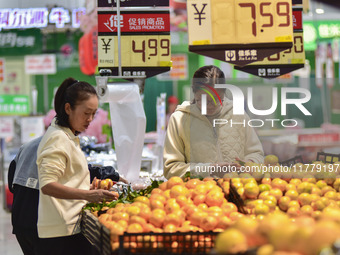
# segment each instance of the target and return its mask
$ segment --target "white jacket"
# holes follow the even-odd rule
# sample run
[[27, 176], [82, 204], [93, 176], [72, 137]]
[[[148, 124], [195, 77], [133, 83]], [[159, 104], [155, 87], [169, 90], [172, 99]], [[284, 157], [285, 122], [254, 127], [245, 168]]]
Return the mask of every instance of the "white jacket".
[[[164, 147], [164, 176], [168, 179], [173, 176], [178, 176], [183, 177], [185, 173], [195, 168], [196, 164], [203, 164], [208, 165], [215, 163], [227, 162], [232, 163], [236, 157], [246, 161], [252, 161], [258, 163], [262, 163], [264, 159], [262, 146], [254, 129], [247, 124], [249, 119], [248, 115], [233, 115], [232, 110], [232, 103], [228, 100], [224, 100], [223, 107], [220, 113], [216, 118], [224, 120], [227, 124], [213, 126], [213, 125], [206, 116], [201, 114], [200, 110], [196, 104], [190, 104], [190, 102], [185, 102], [178, 106], [176, 110], [170, 118], [167, 130]], [[233, 125], [229, 125], [232, 120]], [[245, 125], [236, 123], [243, 123], [244, 121]]]

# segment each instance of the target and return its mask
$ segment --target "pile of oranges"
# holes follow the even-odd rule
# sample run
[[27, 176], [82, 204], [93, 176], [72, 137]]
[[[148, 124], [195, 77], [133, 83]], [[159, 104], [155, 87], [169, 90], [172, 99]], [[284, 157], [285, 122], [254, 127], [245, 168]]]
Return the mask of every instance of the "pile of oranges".
[[[284, 254], [307, 255], [319, 254], [320, 250], [331, 245], [336, 240], [340, 239], [340, 176], [337, 172], [332, 178], [317, 178], [313, 176], [304, 176], [304, 178], [286, 178], [279, 177], [271, 178], [264, 176], [257, 179], [248, 174], [241, 174], [237, 176], [229, 176], [216, 180], [210, 178], [200, 179], [190, 179], [185, 182], [180, 177], [173, 177], [153, 190], [149, 196], [142, 196], [136, 197], [133, 203], [118, 203], [114, 208], [110, 208], [98, 217], [99, 221], [110, 230], [112, 250], [119, 248], [118, 237], [125, 233], [146, 233], [205, 232], [211, 231], [219, 233], [215, 239], [203, 237], [204, 240], [197, 239], [191, 248], [201, 247], [203, 240], [205, 245], [211, 247], [215, 245], [216, 250], [223, 253], [243, 252], [252, 247], [260, 247], [257, 254], [262, 255]], [[245, 202], [246, 215], [239, 212], [235, 204], [227, 201], [225, 194], [229, 194], [231, 183]], [[163, 247], [165, 238], [161, 236], [149, 236], [148, 245], [152, 248]], [[146, 245], [138, 242], [138, 238], [144, 238], [139, 236], [124, 244], [130, 247], [141, 248], [137, 245]], [[184, 244], [179, 240], [175, 240], [171, 242], [170, 248], [177, 248]]]
[[118, 248], [118, 236], [125, 232], [132, 233], [141, 233], [150, 232], [159, 233], [166, 232], [166, 233], [195, 231], [203, 232], [210, 231], [221, 232], [229, 226], [234, 221], [244, 215], [239, 213], [235, 204], [228, 202], [225, 197], [225, 192], [229, 192], [229, 182], [225, 181], [221, 179], [217, 182], [211, 178], [207, 178], [203, 180], [195, 179], [191, 179], [185, 183], [180, 177], [172, 177], [168, 181], [163, 183], [157, 188], [153, 189], [149, 197], [141, 196], [135, 198], [134, 202], [130, 204], [119, 203], [113, 208], [108, 209], [106, 213], [99, 215], [99, 221], [110, 230], [111, 236], [111, 244], [113, 249]]

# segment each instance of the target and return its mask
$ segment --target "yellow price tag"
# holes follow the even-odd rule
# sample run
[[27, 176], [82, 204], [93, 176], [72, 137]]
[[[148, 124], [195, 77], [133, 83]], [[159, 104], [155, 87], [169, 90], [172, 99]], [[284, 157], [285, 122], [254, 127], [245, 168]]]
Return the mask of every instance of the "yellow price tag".
[[211, 44], [241, 44], [264, 43], [287, 42], [292, 42], [293, 27], [292, 12], [292, 0], [259, 0], [255, 1], [249, 0], [187, 0], [189, 36], [189, 45], [194, 45], [203, 40], [209, 40]]
[[[170, 35], [121, 35], [121, 61], [122, 67], [156, 67], [163, 66], [171, 67], [171, 52]], [[98, 36], [98, 56], [104, 63], [98, 63], [98, 67], [118, 67], [118, 47], [112, 47], [118, 44], [118, 40], [117, 36]], [[111, 44], [108, 46], [109, 41]]]

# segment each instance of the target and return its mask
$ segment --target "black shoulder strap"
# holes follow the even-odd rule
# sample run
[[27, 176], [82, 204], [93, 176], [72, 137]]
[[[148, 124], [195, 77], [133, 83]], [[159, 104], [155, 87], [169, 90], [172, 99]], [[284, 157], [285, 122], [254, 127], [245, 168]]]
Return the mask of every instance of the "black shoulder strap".
[[16, 164], [15, 160], [12, 160], [9, 166], [8, 173], [8, 186], [9, 190], [13, 193], [14, 191], [12, 186], [16, 168]]

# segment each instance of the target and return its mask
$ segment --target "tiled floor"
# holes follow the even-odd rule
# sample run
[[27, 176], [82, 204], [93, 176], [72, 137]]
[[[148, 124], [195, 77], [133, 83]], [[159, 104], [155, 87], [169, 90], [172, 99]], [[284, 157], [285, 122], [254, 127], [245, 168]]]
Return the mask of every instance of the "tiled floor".
[[0, 186], [0, 254], [3, 255], [22, 255], [23, 253], [21, 250], [19, 245], [15, 237], [12, 233], [11, 216], [11, 214], [3, 209], [3, 195], [2, 186]]

